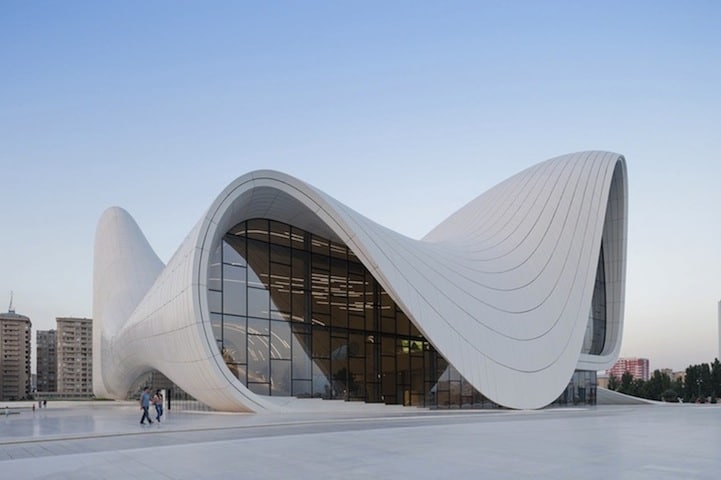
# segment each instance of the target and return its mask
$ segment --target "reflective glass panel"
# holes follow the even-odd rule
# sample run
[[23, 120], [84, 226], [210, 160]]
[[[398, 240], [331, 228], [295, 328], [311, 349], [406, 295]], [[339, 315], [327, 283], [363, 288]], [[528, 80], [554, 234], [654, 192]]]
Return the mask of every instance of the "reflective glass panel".
[[[212, 313], [210, 320], [216, 342], [228, 369], [254, 392], [265, 395], [292, 395], [432, 406], [447, 408], [487, 403], [425, 340], [409, 318], [400, 310], [353, 253], [346, 246], [280, 222], [252, 218], [232, 228], [211, 261], [208, 278], [208, 305]], [[580, 398], [590, 398], [590, 382], [580, 379], [574, 393]]]
[[207, 285], [210, 290], [222, 290], [222, 265], [220, 261], [217, 263], [213, 263], [209, 265], [208, 277], [208, 281]]
[[270, 322], [266, 319], [252, 318], [248, 317], [248, 329], [250, 334], [257, 335], [261, 335], [270, 336]]
[[291, 360], [283, 360], [273, 359], [271, 362], [271, 394], [276, 395], [287, 396], [291, 394], [292, 383], [291, 376]]
[[223, 294], [222, 298], [223, 302], [223, 313], [239, 315], [246, 315], [247, 301], [247, 292], [245, 280], [245, 268], [240, 268], [226, 265], [224, 268]]
[[310, 397], [312, 394], [312, 380], [296, 380], [294, 379], [292, 383], [292, 395], [303, 398], [306, 397]]
[[290, 247], [291, 240], [290, 242], [291, 227], [286, 224], [274, 221], [270, 221], [270, 234], [269, 239], [272, 244], [281, 245], [286, 247]]
[[209, 311], [213, 313], [222, 313], [222, 292], [220, 291], [208, 290], [208, 303]]
[[261, 335], [248, 335], [247, 339], [248, 343], [248, 382], [268, 382], [270, 373], [269, 370], [270, 364], [269, 351], [269, 337]]
[[223, 353], [223, 357], [226, 362], [245, 364], [246, 360], [247, 347], [246, 342], [246, 316], [223, 315], [223, 342], [224, 348]]
[[223, 263], [226, 265], [245, 266], [246, 264], [245, 255], [246, 243], [243, 238], [232, 236], [226, 236], [226, 237], [223, 243], [222, 258]]
[[312, 373], [312, 363], [311, 358], [310, 335], [306, 335], [294, 334], [292, 337], [292, 353], [293, 375], [294, 379], [306, 379], [310, 381]]
[[330, 337], [329, 330], [324, 328], [316, 328], [318, 327], [312, 329], [312, 338], [313, 358], [330, 358]]
[[248, 316], [263, 318], [270, 318], [270, 296], [268, 290], [257, 288], [248, 288], [247, 292], [248, 294]]
[[[252, 392], [259, 395], [266, 395], [266, 396], [270, 394], [270, 383], [252, 383], [249, 379], [248, 385], [248, 389]], [[248, 378], [250, 379], [251, 377], [249, 374]]]
[[290, 324], [285, 321], [271, 321], [271, 358], [276, 359], [291, 359], [291, 331]]
[[290, 317], [291, 309], [291, 289], [290, 284], [291, 270], [290, 266], [275, 263], [271, 263], [270, 287], [271, 303], [271, 309], [276, 312], [279, 312], [283, 315], [277, 315], [276, 318], [285, 318]]
[[317, 394], [323, 398], [332, 398], [333, 394], [331, 389], [330, 372], [330, 361], [326, 359], [313, 359], [313, 369], [312, 380], [314, 397]]
[[269, 239], [269, 221], [265, 219], [253, 219], [247, 221], [247, 238], [259, 240], [267, 243]]
[[210, 316], [211, 325], [213, 330], [214, 337], [218, 346], [222, 349], [222, 336], [223, 332], [222, 323], [222, 314], [211, 313]]

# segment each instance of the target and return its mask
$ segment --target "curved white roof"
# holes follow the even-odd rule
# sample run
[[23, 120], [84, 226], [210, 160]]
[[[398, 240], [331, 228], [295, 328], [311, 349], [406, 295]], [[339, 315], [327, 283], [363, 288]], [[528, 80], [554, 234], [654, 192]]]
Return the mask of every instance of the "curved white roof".
[[[94, 302], [96, 356], [94, 374], [96, 394], [123, 398], [138, 375], [155, 367], [188, 392], [213, 408], [232, 411], [273, 409], [275, 405], [250, 391], [226, 369], [210, 327], [206, 283], [210, 255], [228, 229], [246, 219], [268, 217], [347, 244], [432, 345], [476, 388], [496, 403], [513, 408], [540, 408], [553, 401], [566, 386], [575, 368], [594, 370], [610, 367], [618, 354], [622, 332], [626, 257], [627, 187], [625, 160], [618, 154], [596, 151], [564, 155], [533, 166], [482, 194], [417, 241], [383, 227], [300, 180], [275, 171], [256, 171], [238, 178], [222, 191], [164, 269], [132, 219], [123, 209], [111, 208], [103, 214], [96, 235]], [[608, 331], [601, 355], [581, 354], [603, 238]]]

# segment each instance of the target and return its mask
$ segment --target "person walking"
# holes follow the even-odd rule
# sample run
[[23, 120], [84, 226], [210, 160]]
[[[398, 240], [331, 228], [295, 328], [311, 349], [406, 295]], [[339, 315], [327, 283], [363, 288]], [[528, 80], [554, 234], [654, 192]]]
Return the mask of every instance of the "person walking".
[[140, 397], [140, 406], [143, 413], [142, 418], [141, 416], [140, 424], [144, 424], [146, 418], [151, 425], [153, 423], [149, 415], [149, 409], [151, 396], [150, 395], [150, 388], [146, 386], [143, 391]]
[[163, 396], [160, 390], [156, 390], [155, 394], [152, 399], [152, 402], [155, 407], [156, 413], [156, 420], [160, 423], [160, 418], [163, 414]]

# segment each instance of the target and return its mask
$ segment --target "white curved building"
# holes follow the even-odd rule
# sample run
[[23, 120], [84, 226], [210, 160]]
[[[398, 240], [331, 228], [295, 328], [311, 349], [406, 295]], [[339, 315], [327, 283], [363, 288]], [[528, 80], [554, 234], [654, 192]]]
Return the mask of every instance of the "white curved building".
[[97, 228], [94, 273], [94, 385], [96, 396], [124, 399], [136, 381], [151, 370], [160, 371], [186, 392], [214, 409], [229, 411], [259, 411], [277, 408], [268, 396], [318, 397], [440, 407], [472, 405], [489, 401], [512, 408], [541, 408], [561, 397], [568, 401], [594, 401], [596, 371], [611, 367], [618, 355], [623, 327], [627, 218], [627, 183], [625, 161], [620, 154], [593, 151], [560, 156], [531, 167], [482, 194], [445, 220], [421, 240], [414, 240], [379, 225], [304, 182], [276, 171], [256, 171], [236, 179], [219, 195], [168, 263], [163, 266], [128, 213], [114, 206], [104, 213]]

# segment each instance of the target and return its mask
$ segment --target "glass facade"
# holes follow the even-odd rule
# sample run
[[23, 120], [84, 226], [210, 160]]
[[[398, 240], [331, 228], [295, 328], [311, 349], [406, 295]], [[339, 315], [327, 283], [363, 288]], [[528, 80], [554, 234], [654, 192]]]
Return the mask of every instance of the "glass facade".
[[238, 224], [227, 233], [214, 253], [209, 266], [208, 295], [211, 322], [217, 345], [230, 372], [256, 394], [338, 399], [443, 408], [496, 406], [475, 389], [437, 353], [351, 251], [344, 245], [286, 224], [265, 219], [253, 219]]
[[600, 250], [592, 299], [592, 303], [589, 315], [582, 353], [597, 355], [601, 354], [605, 345], [606, 333], [606, 289], [604, 259], [604, 250], [602, 244]]
[[586, 371], [576, 370], [569, 382], [566, 388], [551, 406], [586, 405], [596, 405], [597, 383], [597, 375], [595, 371]]

